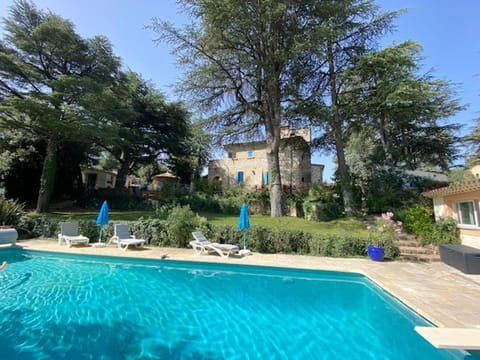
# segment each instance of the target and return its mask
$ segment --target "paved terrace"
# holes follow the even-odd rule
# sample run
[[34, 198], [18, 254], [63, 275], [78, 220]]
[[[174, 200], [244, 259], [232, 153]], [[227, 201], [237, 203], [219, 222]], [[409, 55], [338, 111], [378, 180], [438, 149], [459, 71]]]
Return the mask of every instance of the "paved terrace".
[[68, 248], [64, 245], [58, 245], [56, 240], [28, 240], [18, 241], [17, 245], [28, 250], [40, 250], [69, 253], [159, 259], [204, 262], [257, 265], [354, 272], [363, 274], [385, 289], [420, 314], [435, 324], [440, 327], [469, 327], [480, 328], [480, 275], [466, 275], [455, 269], [440, 262], [426, 263], [415, 263], [399, 261], [389, 262], [374, 262], [367, 259], [351, 259], [275, 254], [264, 254], [254, 253], [250, 256], [223, 258], [216, 255], [207, 255], [195, 256], [191, 249], [149, 247], [124, 251], [113, 246], [101, 248], [97, 248], [82, 246], [75, 246]]

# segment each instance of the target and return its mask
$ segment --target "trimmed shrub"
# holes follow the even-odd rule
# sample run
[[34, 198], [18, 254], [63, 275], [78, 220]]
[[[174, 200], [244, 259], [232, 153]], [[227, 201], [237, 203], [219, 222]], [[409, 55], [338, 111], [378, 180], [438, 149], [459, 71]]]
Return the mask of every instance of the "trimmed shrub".
[[400, 251], [397, 245], [396, 244], [395, 240], [391, 239], [385, 239], [384, 244], [385, 254], [385, 258], [389, 259], [393, 259], [397, 258], [400, 254]]
[[207, 219], [197, 215], [191, 210], [189, 206], [175, 206], [170, 212], [165, 222], [165, 228], [168, 238], [172, 245], [180, 247], [187, 247], [188, 244], [192, 237], [191, 233], [197, 229], [201, 231], [206, 228]]
[[[242, 233], [238, 228], [234, 226], [224, 225], [214, 226], [209, 228], [205, 234], [212, 242], [217, 242], [223, 244], [225, 243], [241, 245], [243, 246], [243, 237]], [[250, 245], [250, 242], [248, 242], [251, 236], [251, 228], [247, 232], [247, 245]]]
[[20, 239], [39, 238], [50, 238], [57, 237], [59, 226], [60, 221], [56, 219], [43, 216], [34, 217], [28, 216], [23, 216], [19, 221], [16, 227]]
[[[272, 253], [305, 254], [330, 257], [351, 257], [366, 256], [368, 241], [366, 237], [347, 235], [336, 235], [314, 234], [302, 231], [274, 230], [259, 226], [254, 226], [246, 231], [246, 246], [250, 250], [262, 253]], [[136, 221], [128, 222], [131, 232], [139, 238], [145, 239], [148, 244], [161, 246], [180, 247], [187, 247], [192, 238], [191, 231], [202, 231], [212, 242], [236, 244], [243, 248], [243, 233], [234, 225], [220, 225], [213, 226], [207, 223], [206, 219], [194, 214], [188, 206], [175, 206], [169, 212], [165, 219], [140, 219]], [[20, 222], [19, 233], [21, 238], [43, 237], [48, 238], [56, 238], [59, 231], [59, 220], [54, 218], [23, 216]], [[94, 242], [98, 241], [99, 229], [94, 220], [79, 221], [80, 232]], [[395, 258], [399, 252], [394, 242], [385, 244], [386, 256], [390, 258]], [[113, 234], [113, 223], [103, 226], [103, 241], [108, 241]]]
[[271, 243], [270, 238], [270, 233], [268, 229], [264, 227], [254, 227], [249, 229], [248, 233], [249, 237], [248, 239], [247, 246], [256, 251], [264, 253], [271, 253], [275, 251]]
[[416, 206], [406, 210], [404, 220], [403, 227], [406, 231], [415, 235], [420, 235], [430, 228], [434, 222], [433, 213], [432, 208], [425, 206]]
[[[100, 233], [100, 227], [96, 224], [95, 220], [80, 220], [79, 223], [79, 230], [81, 234], [89, 238], [91, 243], [95, 243], [95, 242], [99, 241]], [[113, 234], [113, 224], [109, 224], [102, 227], [102, 242], [108, 242]], [[57, 233], [61, 232], [60, 231], [60, 226], [57, 227]]]
[[311, 239], [310, 246], [310, 254], [312, 255], [328, 257], [332, 257], [334, 252], [333, 250], [335, 241], [334, 237], [328, 236], [329, 237], [324, 237], [316, 236]]
[[[255, 226], [247, 231], [247, 246], [250, 250], [262, 253], [281, 253], [306, 254], [329, 257], [347, 257], [366, 256], [368, 241], [366, 237], [353, 236], [347, 235], [342, 236], [338, 235], [325, 235], [313, 234], [301, 231], [273, 230], [267, 228]], [[242, 239], [242, 233], [234, 226], [221, 225], [212, 227], [209, 237], [212, 241], [235, 244], [243, 246]], [[394, 241], [385, 243], [386, 256], [393, 259], [399, 255], [399, 250]]]
[[423, 228], [420, 234], [422, 245], [429, 245], [427, 244], [438, 245], [448, 243], [456, 244], [461, 242], [458, 229], [457, 224], [455, 220], [451, 218], [444, 218], [446, 219], [441, 219], [435, 223], [427, 227]]
[[362, 256], [364, 256], [368, 245], [366, 239], [364, 238], [346, 235], [344, 236], [337, 236], [329, 243], [332, 247], [332, 255], [330, 256], [337, 257]]
[[166, 220], [158, 219], [144, 219], [142, 218], [137, 221], [129, 224], [131, 231], [135, 234], [137, 238], [145, 239], [147, 244], [155, 245], [160, 246], [177, 246], [174, 239], [171, 240], [168, 235], [166, 228]]

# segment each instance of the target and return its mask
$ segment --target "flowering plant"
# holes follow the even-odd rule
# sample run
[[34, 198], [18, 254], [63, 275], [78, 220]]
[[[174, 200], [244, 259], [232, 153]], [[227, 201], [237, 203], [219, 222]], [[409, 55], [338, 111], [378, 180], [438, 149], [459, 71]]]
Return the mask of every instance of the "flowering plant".
[[385, 246], [385, 243], [394, 241], [398, 234], [402, 233], [402, 222], [393, 220], [394, 214], [391, 212], [381, 213], [381, 218], [377, 219], [376, 227], [369, 234], [370, 245], [371, 244], [375, 246], [381, 247]]

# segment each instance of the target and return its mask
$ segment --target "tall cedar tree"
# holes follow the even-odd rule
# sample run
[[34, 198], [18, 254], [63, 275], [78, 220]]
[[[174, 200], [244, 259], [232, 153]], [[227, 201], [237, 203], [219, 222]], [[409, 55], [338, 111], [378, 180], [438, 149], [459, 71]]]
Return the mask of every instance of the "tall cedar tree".
[[5, 28], [4, 38], [0, 43], [0, 127], [11, 129], [20, 129], [41, 139], [46, 142], [46, 152], [44, 160], [37, 203], [37, 212], [44, 212], [48, 210], [50, 200], [54, 187], [58, 148], [61, 143], [74, 140], [87, 142], [97, 138], [99, 134], [109, 134], [113, 130], [109, 116], [116, 111], [114, 97], [109, 86], [116, 81], [119, 61], [112, 53], [111, 44], [103, 37], [98, 36], [91, 39], [82, 39], [75, 31], [72, 23], [54, 14], [37, 9], [32, 2], [21, 0], [14, 3], [8, 17], [4, 20]]
[[110, 153], [119, 164], [116, 187], [125, 187], [126, 175], [136, 172], [141, 166], [157, 162], [159, 159], [186, 156], [188, 152], [187, 142], [190, 137], [189, 120], [189, 114], [181, 103], [174, 102], [170, 103], [166, 101], [164, 95], [160, 92], [150, 83], [134, 72], [128, 70], [122, 77], [121, 85], [117, 89], [116, 93], [123, 112], [121, 117], [117, 118], [118, 137], [108, 142], [99, 140], [99, 146]]
[[377, 146], [373, 157], [377, 159], [377, 166], [413, 170], [424, 167], [436, 167], [444, 171], [448, 170], [449, 164], [455, 159], [457, 138], [453, 135], [460, 127], [455, 124], [440, 124], [463, 108], [454, 97], [454, 89], [451, 83], [433, 77], [430, 73], [420, 75], [420, 45], [412, 40], [398, 45], [388, 47], [380, 51], [362, 56], [354, 67], [344, 74], [343, 81], [346, 85], [342, 94], [340, 94], [342, 105], [351, 121], [350, 132], [363, 131]]
[[354, 215], [354, 208], [349, 188], [349, 173], [345, 158], [345, 145], [347, 134], [348, 120], [340, 103], [340, 95], [343, 90], [342, 73], [354, 65], [358, 57], [371, 51], [376, 47], [378, 39], [386, 32], [391, 30], [393, 21], [401, 12], [382, 12], [373, 0], [351, 0], [335, 1], [312, 1], [311, 17], [319, 20], [310, 25], [314, 30], [310, 31], [307, 45], [311, 50], [308, 57], [303, 58], [296, 72], [302, 76], [297, 76], [299, 82], [298, 88], [303, 97], [302, 101], [297, 104], [297, 111], [302, 115], [310, 117], [315, 125], [324, 131], [323, 135], [313, 140], [313, 146], [333, 149], [336, 155], [339, 181], [346, 215]]
[[310, 6], [315, 1], [267, 0], [181, 0], [180, 2], [195, 20], [191, 25], [179, 29], [164, 21], [154, 20], [152, 27], [159, 35], [158, 41], [167, 41], [174, 45], [173, 53], [177, 55], [180, 63], [187, 68], [186, 80], [180, 89], [192, 95], [201, 109], [210, 115], [209, 122], [212, 128], [224, 134], [249, 136], [264, 132], [267, 146], [267, 158], [270, 175], [271, 205], [271, 216], [282, 216], [282, 188], [279, 159], [280, 129], [282, 118], [283, 105], [289, 100], [291, 77], [290, 69], [298, 54], [306, 52], [302, 48], [304, 41], [304, 20], [309, 18]]

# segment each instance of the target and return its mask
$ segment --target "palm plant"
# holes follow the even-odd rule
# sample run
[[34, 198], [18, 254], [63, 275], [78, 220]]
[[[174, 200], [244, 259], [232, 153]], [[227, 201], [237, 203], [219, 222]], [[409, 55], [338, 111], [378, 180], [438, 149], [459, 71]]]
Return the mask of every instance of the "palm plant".
[[25, 204], [18, 201], [19, 200], [8, 199], [3, 196], [0, 196], [0, 225], [8, 225], [13, 226], [17, 224], [24, 213]]

